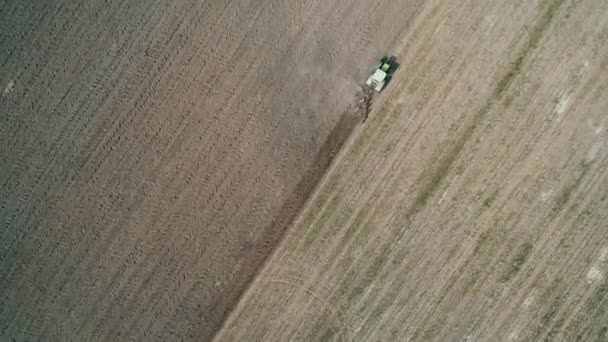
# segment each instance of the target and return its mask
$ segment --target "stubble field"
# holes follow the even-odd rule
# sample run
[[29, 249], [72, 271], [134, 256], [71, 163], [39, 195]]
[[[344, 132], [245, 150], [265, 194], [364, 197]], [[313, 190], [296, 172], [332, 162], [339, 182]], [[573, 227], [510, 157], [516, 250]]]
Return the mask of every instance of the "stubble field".
[[353, 122], [341, 118], [350, 106], [369, 67], [411, 23], [422, 1], [356, 0], [287, 2], [267, 0], [197, 1], [0, 1], [0, 188], [0, 338], [20, 340], [209, 340], [301, 205]]
[[357, 129], [317, 190], [224, 325], [215, 340], [306, 341], [608, 341], [608, 21], [608, 3], [599, 0], [467, 1], [426, 1], [413, 24], [395, 45], [401, 66], [395, 80], [378, 100], [366, 124]]

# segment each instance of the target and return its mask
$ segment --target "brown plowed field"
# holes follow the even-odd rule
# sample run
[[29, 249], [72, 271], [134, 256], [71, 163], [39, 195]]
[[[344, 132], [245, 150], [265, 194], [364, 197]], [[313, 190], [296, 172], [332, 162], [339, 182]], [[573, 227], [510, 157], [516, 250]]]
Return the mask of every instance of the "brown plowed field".
[[365, 125], [357, 130], [278, 247], [232, 313], [216, 339], [222, 341], [608, 341], [608, 2], [601, 0], [462, 1], [429, 0], [396, 46], [401, 66], [396, 78], [380, 98]]
[[353, 120], [340, 117], [347, 111], [371, 65], [411, 23], [423, 0], [320, 0], [106, 1], [90, 0], [32, 1], [0, 0], [0, 221], [0, 339], [33, 340], [208, 340], [213, 335], [328, 164], [330, 154], [346, 137]]

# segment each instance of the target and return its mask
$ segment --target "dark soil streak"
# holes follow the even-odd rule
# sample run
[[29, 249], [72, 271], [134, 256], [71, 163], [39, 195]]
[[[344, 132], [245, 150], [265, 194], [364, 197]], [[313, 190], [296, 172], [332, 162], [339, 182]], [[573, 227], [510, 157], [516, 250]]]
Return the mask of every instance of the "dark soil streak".
[[[340, 118], [317, 154], [314, 161], [303, 176], [274, 218], [271, 225], [250, 248], [243, 251], [239, 258], [241, 260], [249, 260], [247, 264], [242, 264], [235, 273], [238, 280], [233, 284], [244, 284], [241, 289], [230, 288], [225, 290], [223, 295], [218, 297], [210, 308], [217, 320], [211, 324], [215, 327], [207, 330], [213, 330], [217, 334], [229, 315], [253, 281], [257, 273], [270, 258], [284, 236], [287, 229], [297, 217], [316, 188], [334, 159], [361, 119], [366, 118], [370, 108], [371, 94], [366, 92], [358, 97], [356, 110], [347, 110]], [[203, 336], [197, 336], [197, 341]]]

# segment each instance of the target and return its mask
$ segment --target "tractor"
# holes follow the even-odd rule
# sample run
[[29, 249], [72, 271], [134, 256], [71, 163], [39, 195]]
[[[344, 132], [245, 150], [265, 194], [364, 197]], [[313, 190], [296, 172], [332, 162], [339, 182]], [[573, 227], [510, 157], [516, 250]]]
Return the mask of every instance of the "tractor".
[[379, 65], [368, 79], [365, 84], [370, 87], [377, 92], [379, 92], [383, 90], [385, 86], [390, 80], [394, 72], [398, 68], [398, 64], [396, 61], [396, 57], [392, 56], [391, 57], [385, 56], [381, 60]]

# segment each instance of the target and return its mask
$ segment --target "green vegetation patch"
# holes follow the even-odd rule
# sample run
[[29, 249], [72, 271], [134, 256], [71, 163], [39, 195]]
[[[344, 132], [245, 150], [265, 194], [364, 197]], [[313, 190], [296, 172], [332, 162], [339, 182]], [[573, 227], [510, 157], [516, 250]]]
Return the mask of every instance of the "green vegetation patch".
[[601, 328], [598, 333], [598, 340], [601, 341], [608, 341], [608, 326], [605, 326]]
[[367, 268], [361, 277], [352, 283], [354, 286], [350, 292], [346, 303], [343, 303], [347, 306], [353, 307], [354, 303], [357, 302], [365, 290], [369, 288], [373, 283], [379, 283], [379, 279], [377, 279], [380, 274], [381, 270], [388, 260], [389, 250], [383, 250], [380, 255], [375, 256], [373, 261]]
[[553, 207], [554, 213], [563, 210], [566, 205], [570, 200], [574, 192], [579, 186], [582, 181], [585, 177], [589, 170], [590, 163], [583, 161], [580, 165], [580, 171], [578, 175], [574, 181], [567, 185], [563, 187], [559, 194]]
[[545, 2], [546, 9], [530, 33], [528, 41], [514, 61], [506, 74], [498, 83], [494, 93], [494, 98], [500, 98], [511, 85], [517, 76], [521, 73], [524, 62], [531, 53], [538, 45], [544, 33], [554, 17], [557, 11], [564, 1], [565, 0], [550, 0]]
[[476, 114], [472, 121], [465, 129], [461, 137], [451, 145], [450, 143], [451, 148], [447, 152], [439, 161], [418, 195], [415, 201], [414, 209], [416, 210], [426, 205], [427, 201], [436, 191], [441, 183], [448, 173], [455, 161], [460, 155], [466, 144], [486, 115], [497, 101], [503, 98], [505, 92], [511, 85], [518, 75], [520, 75], [525, 62], [536, 47], [563, 0], [553, 0], [548, 4], [547, 8], [539, 20], [537, 25], [533, 28], [525, 45], [511, 64], [507, 72], [498, 82], [489, 99], [486, 103]]
[[319, 340], [324, 342], [327, 341], [333, 341], [337, 334], [337, 330], [336, 330], [332, 328], [328, 328], [330, 329], [326, 329], [324, 333], [321, 336]]
[[530, 243], [526, 242], [519, 247], [511, 263], [510, 268], [506, 272], [501, 279], [502, 283], [511, 280], [521, 269], [526, 262], [530, 253], [534, 246]]

